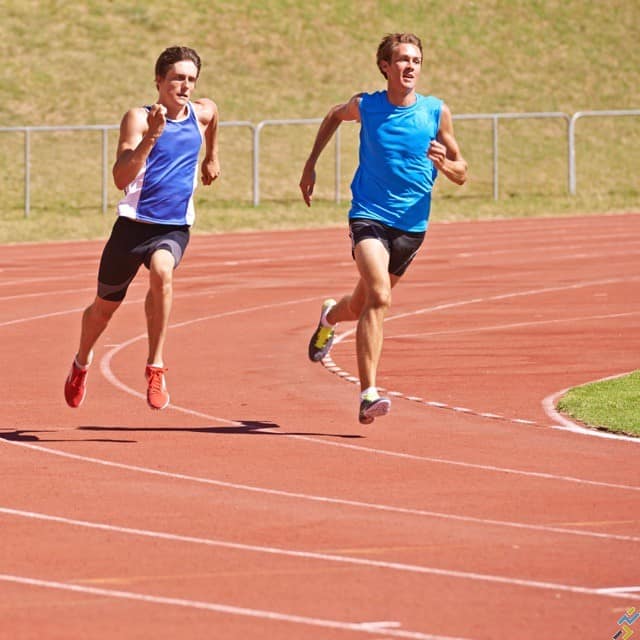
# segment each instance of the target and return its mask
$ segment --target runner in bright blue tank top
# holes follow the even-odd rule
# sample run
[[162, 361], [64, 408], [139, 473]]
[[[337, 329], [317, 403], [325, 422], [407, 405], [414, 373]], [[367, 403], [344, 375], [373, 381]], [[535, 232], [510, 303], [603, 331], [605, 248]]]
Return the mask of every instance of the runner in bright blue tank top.
[[431, 142], [436, 139], [440, 123], [441, 100], [416, 94], [414, 103], [407, 106], [398, 106], [390, 102], [386, 91], [360, 95], [359, 111], [361, 124], [359, 155], [359, 165], [351, 185], [353, 197], [349, 219], [360, 218], [377, 220], [391, 227], [410, 232], [421, 232], [425, 231], [430, 210], [431, 194], [437, 171], [427, 154]]
[[463, 184], [467, 177], [467, 166], [454, 135], [451, 111], [440, 99], [418, 95], [416, 88], [422, 66], [422, 46], [419, 38], [410, 32], [386, 35], [377, 49], [377, 65], [387, 82], [386, 91], [354, 95], [348, 102], [334, 106], [321, 123], [311, 152], [303, 170], [300, 185], [304, 201], [310, 207], [316, 178], [315, 167], [320, 154], [343, 121], [360, 121], [359, 165], [352, 182], [352, 202], [349, 217], [352, 252], [360, 277], [352, 293], [338, 300], [328, 299], [323, 303], [319, 323], [309, 343], [309, 359], [319, 361], [328, 356], [338, 322], [357, 321], [356, 348], [360, 385], [359, 421], [364, 425], [389, 412], [391, 403], [388, 398], [380, 396], [375, 381], [382, 349], [384, 317], [390, 307], [391, 291], [412, 261], [423, 241], [429, 218], [433, 184], [439, 172], [456, 184]]
[[198, 156], [204, 140], [205, 154], [201, 167], [201, 181], [208, 186], [220, 175], [218, 156], [218, 108], [210, 99], [191, 100], [201, 66], [200, 56], [190, 47], [170, 47], [159, 56], [154, 70], [159, 97], [154, 105], [130, 109], [122, 118], [116, 161], [113, 168], [114, 183], [125, 195], [117, 206], [118, 217], [102, 254], [99, 270], [97, 296], [83, 313], [79, 346], [64, 387], [65, 401], [73, 408], [79, 407], [85, 398], [87, 373], [93, 358], [93, 347], [125, 297], [128, 288], [142, 263], [149, 269], [149, 288], [145, 301], [148, 337], [148, 353], [145, 375], [147, 382], [147, 402], [152, 409], [164, 409], [170, 401], [166, 385], [163, 351], [172, 299], [173, 272], [180, 262], [189, 241], [190, 227], [194, 222], [193, 193], [197, 183]]

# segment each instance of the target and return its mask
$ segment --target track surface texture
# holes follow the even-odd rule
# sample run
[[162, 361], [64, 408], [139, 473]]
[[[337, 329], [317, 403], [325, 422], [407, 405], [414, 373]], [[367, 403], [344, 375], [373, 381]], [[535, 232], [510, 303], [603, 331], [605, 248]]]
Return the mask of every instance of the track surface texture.
[[[566, 388], [637, 369], [640, 346], [640, 215], [624, 215], [432, 224], [420, 255], [393, 294], [378, 382], [392, 397], [392, 413], [366, 427], [359, 424], [353, 324], [340, 324], [334, 349], [323, 363], [310, 363], [305, 352], [323, 300], [350, 291], [356, 277], [346, 229], [195, 236], [177, 273], [166, 355], [171, 405], [162, 412], [149, 411], [145, 401], [146, 330], [142, 307], [148, 278], [143, 268], [97, 347], [85, 402], [77, 411], [66, 407], [61, 389], [77, 344], [81, 311], [92, 300], [102, 241], [3, 246], [0, 261], [0, 323], [3, 401], [0, 448], [3, 481], [0, 486], [0, 639], [292, 639], [545, 640], [553, 638], [607, 639], [624, 628], [618, 621], [640, 607], [640, 442], [580, 428], [552, 410], [556, 396]], [[640, 633], [640, 619], [627, 629]]]

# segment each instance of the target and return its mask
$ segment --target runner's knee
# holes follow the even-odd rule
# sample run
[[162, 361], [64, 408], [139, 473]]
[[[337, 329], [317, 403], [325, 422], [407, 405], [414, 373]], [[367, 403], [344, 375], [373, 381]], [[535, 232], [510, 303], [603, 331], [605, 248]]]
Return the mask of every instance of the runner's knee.
[[103, 323], [109, 322], [115, 312], [120, 305], [120, 302], [110, 301], [97, 297], [94, 301], [85, 311], [85, 315]]
[[367, 301], [367, 305], [371, 308], [382, 309], [387, 310], [391, 305], [391, 288], [388, 286], [383, 286], [381, 285], [372, 287], [368, 292]]

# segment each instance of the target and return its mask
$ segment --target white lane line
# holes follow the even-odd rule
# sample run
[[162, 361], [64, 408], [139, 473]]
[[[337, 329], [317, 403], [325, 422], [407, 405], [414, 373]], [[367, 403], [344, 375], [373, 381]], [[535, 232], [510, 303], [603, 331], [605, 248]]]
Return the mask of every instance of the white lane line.
[[[299, 299], [261, 305], [218, 313], [188, 320], [170, 325], [169, 329], [181, 328], [192, 324], [259, 311], [295, 305], [317, 300], [317, 296], [313, 296]], [[145, 395], [122, 383], [115, 375], [110, 366], [112, 358], [121, 350], [138, 341], [146, 339], [147, 335], [143, 333], [115, 346], [104, 355], [100, 361], [100, 370], [104, 377], [115, 387], [135, 397], [146, 399]], [[197, 411], [170, 404], [167, 408], [198, 417], [235, 426], [242, 426], [242, 423], [225, 418], [213, 416]]]
[[[592, 596], [601, 596], [615, 598], [629, 598], [630, 588], [592, 588], [566, 584], [455, 570], [337, 555], [229, 542], [167, 533], [91, 522], [8, 508], [0, 508], [0, 513], [16, 516], [130, 535], [210, 546], [229, 548], [237, 550], [294, 557], [362, 566], [370, 568], [377, 568], [479, 582], [571, 593]], [[640, 600], [640, 594], [632, 598]]]
[[[517, 469], [452, 460], [391, 451], [366, 447], [362, 445], [335, 442], [311, 436], [295, 435], [291, 434], [286, 437], [309, 441], [329, 446], [351, 449], [378, 455], [395, 457], [438, 464], [442, 464], [498, 473], [516, 475], [547, 480], [570, 482], [576, 484], [634, 491], [640, 491], [640, 487], [631, 485], [591, 480], [542, 472], [528, 471]], [[264, 430], [274, 433], [278, 431]]]
[[639, 311], [603, 314], [568, 318], [561, 318], [502, 324], [498, 325], [479, 326], [430, 332], [411, 333], [399, 334], [385, 335], [385, 340], [425, 338], [453, 335], [500, 331], [507, 329], [512, 329], [527, 328], [535, 326], [584, 322], [588, 322], [594, 320], [603, 320], [640, 315], [640, 310]]
[[[224, 316], [240, 314], [277, 306], [288, 305], [313, 301], [317, 301], [318, 297], [314, 296], [312, 297], [270, 305], [265, 305], [261, 307], [254, 307], [242, 309], [238, 309], [208, 317], [200, 318], [196, 320], [188, 321], [170, 326], [170, 328], [177, 327], [194, 322], [198, 322]], [[0, 322], [0, 327], [7, 326], [40, 320], [45, 320], [53, 317], [78, 313], [84, 311], [85, 307], [82, 307], [63, 310], [13, 319], [8, 321]], [[217, 288], [183, 294], [177, 293], [173, 299], [192, 298], [198, 296], [208, 295], [218, 290]], [[127, 298], [121, 305], [134, 305], [144, 301], [144, 298], [135, 299], [131, 298]], [[140, 283], [132, 283], [132, 287], [138, 286], [139, 288]], [[138, 335], [133, 341], [140, 339]]]
[[[640, 487], [620, 484], [586, 480], [572, 477], [484, 465], [410, 455], [340, 443], [329, 442], [308, 436], [287, 436], [313, 442], [382, 455], [408, 458], [430, 462], [453, 465], [481, 470], [577, 483], [626, 490], [640, 491]], [[103, 356], [100, 362], [100, 369], [105, 378], [117, 388], [135, 397], [145, 399], [144, 395], [121, 382], [111, 370], [111, 361], [118, 352], [137, 341], [146, 339], [146, 334], [140, 334], [125, 342], [115, 346]], [[250, 312], [308, 302], [318, 298], [314, 297], [276, 303], [214, 314], [181, 322], [170, 326], [173, 329], [187, 326], [192, 324]], [[414, 401], [433, 407], [456, 410], [485, 418], [505, 420], [520, 424], [535, 424], [534, 422], [521, 419], [511, 419], [495, 414], [475, 412], [470, 409], [449, 407], [447, 404], [410, 397]], [[229, 425], [242, 426], [241, 423], [225, 418], [214, 416], [176, 405], [169, 405], [168, 409]], [[342, 371], [328, 356], [322, 361], [322, 365], [338, 375], [343, 376], [353, 383], [358, 383], [357, 379]], [[402, 398], [411, 399], [400, 392], [390, 392]]]
[[549, 526], [487, 519], [456, 515], [419, 509], [409, 508], [301, 493], [240, 484], [201, 477], [126, 464], [66, 452], [26, 443], [0, 439], [11, 445], [79, 461], [114, 468], [167, 478], [176, 479], [230, 489], [326, 504], [359, 508], [391, 513], [399, 513], [407, 515], [442, 519], [488, 526], [507, 527], [522, 530], [529, 530], [548, 533], [627, 542], [640, 542], [640, 537], [580, 530]]
[[76, 294], [80, 292], [95, 292], [96, 288], [95, 286], [91, 287], [69, 289], [59, 290], [50, 290], [34, 293], [23, 293], [14, 295], [0, 296], [0, 301], [5, 301], [9, 300], [33, 298], [38, 297], [54, 297], [59, 295], [72, 294]]
[[[464, 407], [458, 407], [435, 401], [428, 401], [418, 397], [410, 396], [398, 391], [389, 391], [379, 385], [379, 390], [393, 396], [427, 406], [450, 411], [509, 423], [526, 425], [570, 431], [577, 434], [595, 436], [615, 440], [632, 442], [639, 444], [640, 438], [627, 436], [584, 428], [577, 425], [564, 418], [554, 410], [555, 401], [568, 390], [561, 391], [546, 398], [542, 403], [548, 416], [565, 426], [558, 426], [557, 424], [543, 425], [532, 420], [510, 417], [493, 413], [480, 411]], [[331, 355], [328, 355], [320, 362], [329, 372], [359, 386], [359, 380], [346, 371], [342, 370], [332, 359]], [[640, 490], [640, 487], [590, 481], [580, 481], [606, 486], [636, 490]], [[555, 475], [550, 477], [574, 481], [579, 480]], [[519, 472], [526, 475], [528, 472]], [[511, 473], [511, 470], [504, 470]]]
[[[473, 465], [451, 461], [445, 463], [473, 467], [480, 469], [544, 477], [588, 484], [596, 484], [613, 488], [619, 488], [640, 491], [640, 487], [636, 487], [591, 481], [559, 476], [491, 467], [480, 465]], [[183, 327], [195, 323], [264, 309], [301, 303], [316, 300], [317, 296], [308, 298], [230, 311], [194, 319], [172, 325], [171, 328]], [[103, 373], [108, 380], [118, 388], [136, 397], [145, 398], [142, 394], [121, 383], [112, 372], [110, 368], [110, 360], [116, 352], [138, 340], [146, 338], [146, 334], [141, 334], [116, 347], [106, 355], [101, 362], [100, 366]], [[524, 292], [518, 292], [498, 295], [487, 299], [500, 299], [520, 296], [560, 289], [573, 288], [620, 281], [608, 279], [586, 283], [582, 283], [560, 287], [554, 287]], [[483, 299], [470, 300], [444, 304], [391, 317], [389, 320], [477, 302]], [[224, 418], [216, 417], [170, 404], [170, 408], [192, 415], [215, 421], [238, 426], [240, 423]], [[432, 407], [449, 408], [447, 404], [431, 401], [426, 401], [410, 396], [406, 396], [400, 392], [394, 392], [400, 397], [420, 402]], [[23, 321], [61, 315], [71, 311], [65, 311], [4, 323], [0, 323], [0, 327], [5, 325]], [[340, 443], [331, 443], [318, 439], [307, 437], [306, 440], [350, 448], [356, 447]], [[476, 415], [487, 418], [508, 419], [496, 414], [478, 412]], [[351, 330], [336, 337], [336, 342], [340, 342], [347, 335], [355, 330]], [[536, 424], [529, 421], [512, 418], [513, 422], [528, 424]], [[372, 450], [383, 455], [406, 455]], [[328, 368], [342, 375], [341, 371], [335, 364], [332, 368]], [[349, 378], [349, 374], [344, 371], [344, 376]], [[468, 409], [464, 411], [474, 413]], [[129, 301], [130, 304], [137, 301]], [[80, 308], [73, 311], [81, 311]]]
[[630, 594], [640, 593], [640, 586], [624, 586], [620, 587], [602, 588], [597, 590], [599, 594], [620, 594], [626, 596]]
[[[0, 581], [30, 586], [60, 590], [111, 598], [137, 601], [153, 604], [182, 607], [232, 615], [303, 625], [371, 634], [380, 634], [380, 629], [368, 626], [370, 623], [346, 622], [287, 614], [278, 612], [227, 605], [223, 604], [171, 597], [77, 585], [71, 583], [31, 578], [6, 574], [0, 574]], [[397, 629], [386, 629], [385, 634], [392, 637], [407, 638], [418, 640], [465, 640], [465, 639]]]
[[[70, 277], [68, 273], [64, 275], [44, 277], [35, 277], [11, 281], [0, 281], [0, 286], [12, 286], [35, 283], [42, 283], [62, 280], [68, 282]], [[76, 279], [94, 277], [96, 276], [96, 272], [89, 273], [84, 273], [80, 274], [76, 273], [73, 277]]]
[[[494, 301], [561, 291], [578, 289], [622, 282], [639, 280], [640, 277], [633, 276], [628, 278], [610, 278], [599, 280], [576, 283], [569, 285], [556, 286], [491, 296], [484, 298], [475, 298], [447, 303], [390, 316], [385, 319], [386, 322], [404, 318], [482, 302]], [[510, 418], [505, 416], [478, 411], [462, 407], [457, 407], [442, 403], [418, 399], [418, 403], [462, 413], [466, 413], [480, 417], [497, 419], [518, 424], [540, 426], [535, 421], [519, 418]], [[640, 438], [636, 438], [586, 429], [581, 428], [576, 425], [565, 420], [554, 411], [546, 410], [551, 397], [543, 401], [547, 415], [555, 414], [559, 416], [559, 423], [564, 424], [565, 430], [578, 434], [605, 437], [612, 440], [640, 443]], [[348, 381], [354, 381], [354, 376], [349, 372], [335, 364], [330, 354], [320, 362], [328, 371]], [[334, 340], [334, 347], [354, 334], [356, 330], [355, 327], [337, 335]], [[399, 392], [393, 393], [400, 398], [415, 401], [413, 397]], [[552, 425], [553, 428], [560, 429], [557, 425]], [[357, 378], [355, 382], [359, 384]], [[384, 391], [383, 387], [379, 388]]]
[[[640, 280], [640, 276], [631, 276], [622, 278], [609, 278], [541, 288], [525, 290], [455, 301], [446, 303], [441, 303], [433, 306], [385, 317], [385, 323], [411, 316], [421, 315], [480, 303], [491, 302], [516, 298], [540, 295], [570, 290], [574, 290], [592, 287]], [[334, 345], [339, 343], [356, 332], [355, 327], [335, 336]]]
[[[477, 298], [438, 305], [388, 317], [385, 322], [397, 319], [485, 301], [498, 300], [562, 290], [581, 288], [630, 280], [628, 277], [621, 279], [606, 279], [547, 288], [497, 295], [486, 298]], [[391, 392], [398, 397], [411, 400], [423, 404], [486, 418], [502, 420], [518, 424], [537, 425], [534, 421], [517, 418], [510, 418], [493, 413], [476, 411], [468, 408], [452, 407], [444, 403], [421, 400], [398, 391]], [[202, 317], [173, 325], [169, 328], [180, 327], [207, 320], [285, 305], [316, 300], [317, 296], [273, 305], [265, 305]], [[0, 323], [1, 327], [73, 313], [81, 312], [83, 307], [70, 310], [62, 311], [17, 319]], [[145, 398], [142, 394], [122, 384], [111, 371], [108, 362], [104, 365], [104, 359], [101, 363], [101, 369], [106, 378], [115, 386], [136, 397]], [[322, 363], [327, 369], [351, 383], [359, 384], [358, 379], [348, 372], [342, 370], [328, 357]], [[614, 434], [600, 435], [600, 437], [635, 442], [640, 442], [639, 438], [631, 438]], [[109, 361], [116, 351], [138, 340], [145, 338], [144, 334], [135, 337], [121, 345], [107, 355]], [[597, 435], [590, 430], [582, 429], [573, 423], [567, 431], [586, 435]], [[355, 328], [336, 336], [335, 344], [339, 343], [355, 332]], [[199, 412], [180, 409], [184, 412], [196, 416], [204, 416]], [[209, 416], [208, 419], [225, 422], [225, 419]], [[140, 300], [130, 300], [124, 303], [133, 304]], [[231, 424], [239, 424], [232, 421], [227, 421]], [[639, 278], [629, 278], [634, 280]]]
[[78, 307], [78, 308], [63, 310], [64, 311], [51, 312], [12, 320], [8, 321], [0, 322], [0, 327], [3, 327], [38, 320], [43, 320], [59, 316], [67, 315], [73, 313], [79, 313], [83, 311], [85, 307]]

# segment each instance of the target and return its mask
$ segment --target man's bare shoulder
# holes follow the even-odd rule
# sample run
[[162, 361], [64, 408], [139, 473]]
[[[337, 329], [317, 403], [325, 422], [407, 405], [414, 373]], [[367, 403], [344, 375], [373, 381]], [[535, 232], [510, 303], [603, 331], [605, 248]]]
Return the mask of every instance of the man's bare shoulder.
[[353, 121], [360, 121], [360, 105], [363, 93], [356, 93], [345, 103], [339, 107], [339, 116], [342, 120]]
[[146, 127], [148, 111], [143, 107], [135, 107], [130, 109], [123, 115], [121, 123], [129, 127], [138, 128], [144, 128]]
[[208, 98], [200, 98], [193, 101], [194, 108], [199, 121], [204, 124], [208, 124], [216, 115], [218, 110], [215, 102]]

